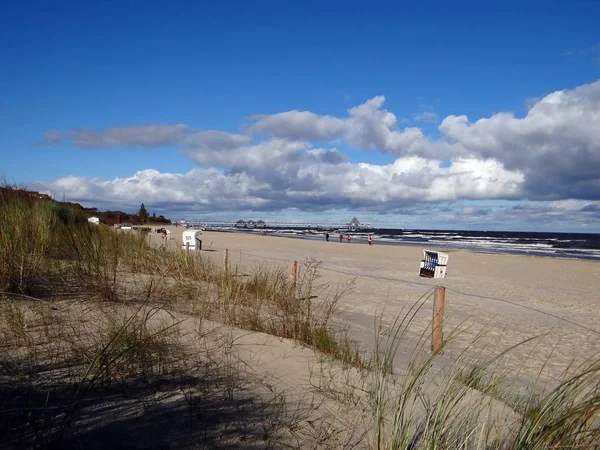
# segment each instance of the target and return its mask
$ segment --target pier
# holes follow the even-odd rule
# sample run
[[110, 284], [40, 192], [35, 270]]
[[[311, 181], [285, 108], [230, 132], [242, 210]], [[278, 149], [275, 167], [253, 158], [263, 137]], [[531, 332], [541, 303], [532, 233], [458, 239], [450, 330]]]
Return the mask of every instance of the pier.
[[241, 221], [234, 222], [218, 221], [187, 221], [181, 225], [196, 228], [202, 228], [208, 230], [214, 230], [233, 229], [237, 230], [250, 229], [262, 229], [279, 230], [283, 229], [300, 230], [332, 231], [336, 230], [355, 231], [369, 230], [374, 228], [370, 224], [360, 223], [361, 224], [351, 223], [309, 223], [287, 222]]

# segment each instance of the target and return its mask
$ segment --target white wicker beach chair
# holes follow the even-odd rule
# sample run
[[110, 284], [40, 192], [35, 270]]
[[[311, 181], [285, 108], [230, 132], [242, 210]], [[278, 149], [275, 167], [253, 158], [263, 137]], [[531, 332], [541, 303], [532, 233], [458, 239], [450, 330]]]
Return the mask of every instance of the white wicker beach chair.
[[419, 275], [423, 277], [434, 278], [446, 278], [446, 270], [449, 257], [447, 254], [435, 251], [427, 250], [423, 250], [424, 256], [420, 263], [420, 268]]

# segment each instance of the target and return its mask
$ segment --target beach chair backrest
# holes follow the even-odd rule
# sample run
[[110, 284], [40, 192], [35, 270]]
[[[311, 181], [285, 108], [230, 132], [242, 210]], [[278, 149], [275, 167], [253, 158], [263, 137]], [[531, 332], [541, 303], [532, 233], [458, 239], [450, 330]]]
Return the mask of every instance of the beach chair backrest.
[[446, 267], [448, 262], [449, 256], [444, 253], [428, 250], [423, 250], [423, 259], [420, 265], [420, 275], [423, 276], [437, 278], [445, 278], [447, 271]]
[[446, 266], [449, 258], [447, 254], [438, 252], [438, 265]]
[[438, 256], [437, 252], [435, 252], [424, 250], [424, 256], [423, 260], [424, 264], [424, 268], [428, 270], [434, 271], [438, 263]]

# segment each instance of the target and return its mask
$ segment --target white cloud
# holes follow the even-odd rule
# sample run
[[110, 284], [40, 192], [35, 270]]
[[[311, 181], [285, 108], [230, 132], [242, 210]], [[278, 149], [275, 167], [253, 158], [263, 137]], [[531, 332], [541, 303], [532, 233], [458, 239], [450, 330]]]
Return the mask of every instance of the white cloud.
[[345, 137], [350, 145], [363, 149], [378, 150], [398, 156], [416, 151], [426, 139], [419, 128], [407, 128], [401, 132], [395, 130], [397, 121], [396, 117], [393, 113], [381, 109], [385, 100], [385, 96], [377, 96], [358, 106], [352, 108], [348, 111], [350, 116], [346, 121]]
[[[383, 108], [385, 97], [378, 96], [348, 110], [348, 118], [335, 118], [307, 112], [301, 113], [311, 120], [305, 120], [302, 127], [297, 126], [296, 112], [282, 113], [272, 116], [263, 116], [250, 128], [259, 127], [262, 132], [282, 137], [293, 128], [289, 137], [308, 140], [317, 135], [322, 139], [344, 139], [349, 146], [360, 149], [377, 151], [398, 157], [414, 155], [434, 160], [450, 160], [467, 157], [483, 160], [492, 160], [502, 165], [509, 171], [520, 171], [524, 176], [523, 195], [536, 199], [550, 199], [571, 198], [600, 199], [600, 80], [571, 90], [557, 91], [533, 102], [525, 117], [520, 118], [509, 112], [499, 113], [471, 123], [466, 115], [450, 115], [443, 120], [439, 127], [442, 137], [436, 140], [429, 138], [417, 127], [398, 128], [396, 115]], [[427, 112], [416, 118], [423, 119], [434, 118]]]
[[269, 172], [286, 163], [300, 158], [301, 152], [309, 148], [309, 144], [303, 142], [293, 141], [282, 139], [271, 139], [273, 140], [263, 142], [253, 145], [228, 148], [230, 149], [212, 148], [206, 148], [187, 151], [187, 155], [195, 162], [202, 165], [209, 165], [224, 168], [236, 172], [247, 172], [253, 174], [265, 172]]
[[262, 203], [262, 199], [252, 197], [249, 191], [261, 185], [245, 174], [224, 174], [215, 169], [201, 169], [197, 168], [184, 174], [172, 173], [162, 173], [153, 169], [141, 170], [129, 177], [106, 181], [95, 178], [68, 176], [48, 184], [36, 183], [33, 187], [52, 192], [63, 192], [70, 200], [91, 203], [103, 202], [113, 205], [138, 205], [143, 202], [149, 205], [160, 206], [170, 210], [203, 210], [207, 207], [217, 210], [223, 209], [250, 208]]
[[342, 118], [337, 118], [330, 116], [322, 116], [306, 111], [291, 111], [270, 115], [253, 116], [248, 119], [252, 122], [248, 128], [248, 132], [290, 139], [312, 141], [331, 141], [342, 138], [351, 146], [359, 149], [366, 150], [378, 151], [395, 156], [400, 156], [414, 154], [435, 159], [442, 159], [447, 158], [454, 154], [460, 154], [460, 149], [455, 148], [443, 142], [429, 140], [423, 133], [421, 129], [414, 127], [408, 127], [401, 130], [397, 129], [397, 118], [392, 112], [382, 109], [385, 101], [385, 96], [376, 96], [359, 105], [348, 110], [348, 117]]
[[[302, 211], [320, 210], [334, 208], [368, 208], [374, 211], [385, 211], [390, 207], [421, 202], [453, 201], [457, 199], [504, 198], [518, 198], [521, 178], [520, 173], [509, 173], [493, 163], [466, 159], [458, 161], [449, 168], [441, 168], [437, 162], [417, 157], [400, 158], [392, 164], [380, 165], [341, 162], [334, 157], [333, 163], [322, 157], [329, 154], [337, 155], [337, 151], [321, 149], [305, 151], [301, 144], [292, 142], [280, 142], [276, 150], [272, 141], [267, 144], [254, 147], [255, 154], [251, 157], [247, 151], [225, 157], [223, 162], [230, 169], [226, 173], [213, 168], [193, 170], [185, 174], [161, 173], [152, 169], [140, 171], [129, 177], [105, 181], [91, 178], [69, 176], [38, 187], [49, 191], [64, 192], [69, 198], [80, 201], [100, 200], [115, 203], [169, 203], [173, 209], [193, 209], [218, 211], [252, 207], [261, 211], [294, 207]], [[264, 154], [270, 155], [272, 160], [267, 166], [262, 167]], [[220, 164], [216, 153], [209, 156], [211, 164]]]
[[439, 116], [434, 112], [430, 111], [425, 111], [415, 115], [414, 118], [416, 121], [429, 122], [435, 122], [437, 121]]
[[227, 132], [212, 130], [197, 132], [186, 137], [180, 144], [185, 147], [196, 148], [206, 148], [214, 150], [229, 149], [239, 147], [250, 143], [251, 139], [250, 137], [244, 135], [225, 133]]
[[532, 106], [525, 117], [517, 118], [511, 113], [502, 113], [470, 123], [466, 116], [449, 116], [443, 120], [439, 128], [446, 138], [474, 157], [497, 160], [510, 170], [521, 170], [525, 175], [526, 192], [533, 198], [600, 198], [600, 81], [568, 91], [557, 91], [546, 96]]
[[[68, 139], [78, 147], [151, 146], [174, 144], [190, 159], [202, 167], [186, 174], [165, 174], [154, 171], [140, 171], [128, 178], [106, 181], [77, 177], [67, 177], [45, 186], [76, 199], [104, 199], [145, 201], [172, 202], [182, 208], [222, 211], [240, 207], [273, 210], [296, 208], [300, 211], [320, 211], [343, 208], [384, 212], [424, 202], [435, 204], [469, 200], [546, 200], [558, 209], [556, 201], [600, 201], [600, 81], [571, 90], [557, 91], [534, 101], [523, 118], [506, 111], [471, 122], [466, 115], [451, 115], [440, 121], [440, 139], [431, 139], [418, 127], [398, 128], [396, 115], [384, 108], [385, 97], [377, 96], [348, 110], [347, 117], [321, 116], [309, 111], [290, 111], [272, 115], [253, 116], [245, 134], [236, 134], [219, 131], [195, 131], [188, 125], [154, 125], [117, 127], [101, 130], [51, 131], [45, 135], [49, 143]], [[389, 164], [374, 164], [367, 154], [361, 161], [353, 155], [352, 160], [339, 149], [345, 146], [392, 155], [396, 160]], [[464, 215], [472, 217], [493, 217], [486, 208], [462, 211]], [[588, 218], [597, 213], [595, 203], [590, 203], [580, 215]], [[324, 145], [314, 148], [315, 143], [324, 141]], [[555, 214], [548, 209], [544, 214]]]
[[296, 140], [323, 141], [328, 141], [341, 137], [345, 127], [344, 121], [340, 119], [330, 116], [322, 116], [306, 111], [300, 111], [294, 110], [271, 115], [259, 115], [248, 118], [252, 123], [248, 128], [248, 132], [255, 134], [263, 134]]
[[[117, 207], [134, 212], [142, 201], [152, 210], [173, 218], [223, 219], [230, 220], [246, 217], [294, 220], [300, 217], [313, 221], [316, 213], [323, 220], [343, 221], [350, 214], [359, 214], [361, 219], [380, 224], [422, 227], [425, 222], [429, 228], [476, 227], [483, 229], [526, 229], [533, 226], [539, 230], [559, 230], [600, 231], [600, 201], [566, 200], [550, 202], [504, 201], [498, 206], [490, 198], [519, 198], [519, 174], [497, 174], [511, 180], [499, 186], [490, 173], [490, 168], [468, 159], [444, 169], [418, 157], [406, 157], [390, 165], [350, 164], [304, 166], [298, 171], [298, 181], [309, 175], [317, 183], [311, 190], [303, 190], [299, 181], [285, 189], [273, 189], [272, 185], [243, 173], [224, 173], [215, 169], [194, 169], [184, 174], [162, 173], [152, 169], [140, 171], [131, 176], [108, 181], [84, 177], [66, 177], [44, 185], [38, 184], [31, 187], [45, 191], [64, 192], [69, 200], [100, 207]], [[467, 192], [473, 178], [479, 178], [479, 183]]]

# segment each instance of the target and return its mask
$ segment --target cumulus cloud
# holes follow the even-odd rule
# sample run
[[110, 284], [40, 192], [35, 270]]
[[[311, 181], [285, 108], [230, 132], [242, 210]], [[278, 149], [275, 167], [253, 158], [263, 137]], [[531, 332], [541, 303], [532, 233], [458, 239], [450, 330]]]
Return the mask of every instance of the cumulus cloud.
[[[250, 160], [236, 161], [236, 157], [228, 157], [223, 161], [232, 169], [224, 172], [215, 168], [195, 169], [185, 174], [161, 173], [155, 170], [142, 170], [129, 177], [105, 181], [92, 178], [69, 176], [49, 184], [35, 186], [47, 191], [65, 192], [69, 198], [91, 202], [95, 199], [116, 203], [169, 203], [174, 210], [219, 211], [246, 208], [268, 211], [293, 207], [301, 211], [311, 211], [338, 208], [368, 209], [372, 211], [385, 211], [389, 208], [421, 202], [453, 201], [462, 198], [515, 198], [519, 196], [520, 174], [506, 173], [500, 166], [492, 167], [493, 163], [465, 159], [458, 161], [450, 167], [444, 168], [432, 161], [417, 157], [400, 158], [392, 164], [382, 165], [342, 162], [336, 156], [337, 150], [320, 149], [307, 151], [297, 142], [281, 142], [275, 159], [279, 158], [281, 162], [274, 162], [264, 170], [257, 168], [237, 171], [238, 165], [250, 167], [257, 162]], [[273, 149], [269, 143], [258, 150], [272, 155]], [[219, 165], [220, 161], [214, 159], [210, 158], [211, 164]], [[285, 158], [291, 154], [296, 154], [297, 158]]]
[[[397, 116], [383, 108], [385, 97], [381, 95], [372, 98], [361, 104], [349, 109], [347, 117], [341, 118], [322, 116], [306, 111], [291, 111], [270, 115], [263, 115], [250, 117], [249, 133], [309, 141], [331, 141], [342, 138], [352, 147], [364, 150], [380, 151], [397, 157], [412, 154], [433, 158], [445, 158], [460, 154], [460, 149], [451, 147], [444, 142], [429, 140], [418, 127], [397, 128]], [[425, 113], [424, 118], [431, 119], [430, 113]]]
[[336, 149], [323, 149], [307, 150], [307, 159], [315, 161], [330, 164], [338, 164], [346, 161], [346, 155], [342, 152]]
[[[294, 189], [300, 191], [309, 191], [315, 188], [313, 168], [316, 172], [322, 166], [339, 164], [345, 160], [344, 154], [335, 149], [312, 149], [308, 143], [283, 139], [273, 139], [256, 144], [223, 150], [201, 149], [189, 151], [188, 156], [195, 162], [203, 166], [212, 166], [224, 169], [229, 173], [246, 173], [251, 175], [257, 180], [266, 183], [265, 188], [274, 191], [286, 189]], [[270, 198], [274, 197], [272, 193], [265, 193]]]
[[129, 177], [110, 180], [102, 180], [97, 178], [70, 176], [62, 178], [50, 183], [34, 183], [32, 187], [49, 192], [64, 192], [70, 200], [91, 203], [101, 202], [106, 204], [131, 206], [138, 205], [143, 202], [149, 205], [161, 206], [170, 211], [200, 211], [258, 207], [264, 202], [259, 198], [254, 198], [250, 192], [261, 185], [246, 174], [224, 174], [214, 168], [204, 169], [197, 168], [184, 174], [174, 173], [162, 173], [153, 169], [141, 170]]
[[327, 141], [335, 139], [342, 136], [345, 126], [344, 120], [330, 116], [320, 116], [311, 112], [294, 110], [271, 115], [258, 115], [248, 118], [253, 123], [249, 126], [248, 131], [253, 134], [265, 134], [273, 136], [298, 140], [321, 141]]
[[[77, 177], [58, 180], [48, 187], [57, 191], [69, 190], [75, 198], [104, 198], [104, 192], [110, 192], [116, 202], [125, 191], [138, 202], [161, 198], [187, 208], [199, 205], [207, 210], [231, 209], [241, 206], [268, 211], [295, 207], [299, 211], [322, 211], [334, 208], [362, 209], [380, 213], [424, 202], [438, 205], [444, 202], [489, 200], [542, 200], [558, 209], [559, 201], [585, 201], [578, 214], [591, 218], [600, 196], [600, 80], [574, 89], [554, 92], [533, 101], [523, 118], [507, 111], [473, 121], [465, 115], [449, 115], [439, 124], [440, 138], [432, 139], [417, 127], [400, 127], [394, 114], [384, 108], [385, 98], [378, 95], [348, 110], [345, 117], [326, 116], [307, 111], [289, 111], [271, 115], [253, 116], [242, 134], [213, 130], [199, 132], [188, 125], [153, 125], [116, 127], [103, 130], [48, 131], [45, 140], [54, 143], [69, 140], [75, 147], [145, 147], [176, 145], [183, 154], [201, 167], [186, 174], [162, 174], [155, 171], [140, 171], [129, 178], [104, 181]], [[353, 153], [351, 162], [343, 147], [387, 154], [395, 160], [388, 164], [376, 164]], [[495, 218], [494, 211], [462, 209], [464, 217]], [[551, 216], [556, 209], [544, 211], [538, 206], [536, 211]], [[421, 119], [433, 118], [423, 113]]]
[[236, 172], [246, 171], [252, 173], [260, 171], [264, 168], [273, 169], [280, 165], [293, 160], [299, 157], [300, 152], [308, 148], [307, 143], [282, 139], [273, 139], [273, 140], [262, 142], [256, 145], [233, 147], [226, 149], [218, 148], [204, 148], [187, 151], [188, 157], [198, 164], [215, 166], [227, 169]]
[[449, 116], [443, 120], [439, 128], [447, 139], [474, 157], [497, 160], [510, 170], [522, 170], [525, 176], [525, 191], [530, 198], [547, 199], [573, 198], [590, 199], [600, 199], [600, 98], [600, 81], [568, 91], [558, 91], [545, 96], [531, 107], [525, 117], [517, 118], [511, 113], [499, 113], [471, 124], [466, 116]]
[[[439, 127], [441, 139], [431, 139], [418, 127], [399, 128], [395, 114], [384, 108], [385, 96], [377, 96], [348, 110], [348, 116], [343, 118], [320, 116], [310, 112], [291, 112], [259, 117], [249, 129], [276, 136], [309, 141], [317, 136], [320, 140], [343, 139], [350, 146], [359, 149], [377, 151], [397, 157], [414, 155], [433, 160], [451, 160], [468, 157], [481, 160], [493, 160], [510, 171], [518, 171], [523, 174], [523, 195], [532, 199], [556, 200], [565, 198], [600, 199], [600, 88], [600, 80], [574, 89], [554, 92], [532, 102], [525, 117], [516, 117], [514, 113], [504, 112], [471, 123], [466, 115], [451, 115], [443, 119]], [[424, 112], [414, 119], [429, 120], [435, 117], [433, 113]]]

